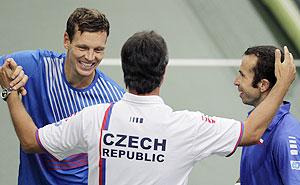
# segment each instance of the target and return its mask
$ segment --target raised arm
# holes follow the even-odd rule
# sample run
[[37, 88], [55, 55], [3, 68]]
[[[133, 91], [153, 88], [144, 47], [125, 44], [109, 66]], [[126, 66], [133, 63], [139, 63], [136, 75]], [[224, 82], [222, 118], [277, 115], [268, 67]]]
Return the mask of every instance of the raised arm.
[[267, 128], [272, 119], [283, 100], [283, 99], [287, 92], [290, 86], [294, 80], [296, 75], [296, 68], [294, 62], [293, 57], [286, 46], [284, 48], [284, 55], [285, 55], [283, 64], [280, 61], [281, 54], [278, 48], [275, 52], [275, 75], [277, 79], [276, 83], [270, 92], [264, 100], [256, 107], [245, 121], [244, 124], [244, 133], [241, 141], [240, 146], [246, 145], [257, 144], [263, 134]]
[[[15, 84], [19, 84], [21, 88], [26, 83], [28, 78], [22, 81], [24, 73], [22, 73], [22, 69], [18, 67], [16, 63], [13, 60], [9, 59], [0, 67], [0, 85], [4, 88], [12, 90], [10, 94], [8, 95], [6, 99], [12, 120], [16, 133], [20, 141], [22, 149], [26, 152], [42, 152], [42, 150], [38, 144], [35, 138], [35, 133], [37, 129], [34, 123], [29, 115], [26, 111], [21, 101], [17, 91], [18, 87], [14, 91], [12, 88]], [[11, 77], [18, 77], [20, 72], [22, 77], [18, 79]], [[21, 80], [21, 83], [17, 83]]]

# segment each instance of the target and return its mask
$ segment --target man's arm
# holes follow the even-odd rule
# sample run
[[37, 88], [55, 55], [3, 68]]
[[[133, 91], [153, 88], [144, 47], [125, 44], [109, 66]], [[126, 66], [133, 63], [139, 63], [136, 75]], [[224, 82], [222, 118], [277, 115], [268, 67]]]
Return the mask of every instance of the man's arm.
[[35, 136], [37, 129], [33, 121], [26, 111], [24, 106], [19, 97], [17, 91], [13, 91], [9, 97], [8, 96], [7, 102], [10, 113], [15, 130], [20, 142], [22, 149], [26, 152], [34, 153], [38, 153], [43, 152], [42, 148], [40, 146], [37, 142]]
[[296, 74], [296, 68], [294, 63], [292, 54], [290, 54], [287, 47], [284, 47], [285, 58], [283, 63], [280, 62], [281, 52], [277, 49], [275, 52], [275, 75], [277, 79], [276, 83], [270, 92], [267, 96], [252, 112], [249, 116], [244, 123], [244, 131], [243, 136], [239, 145], [241, 146], [246, 145], [257, 144], [265, 131], [282, 102], [284, 97], [295, 78]]
[[0, 68], [0, 85], [4, 88], [9, 88], [17, 84], [17, 87], [11, 93], [6, 100], [8, 105], [14, 127], [21, 144], [22, 149], [27, 152], [41, 152], [42, 150], [38, 144], [35, 138], [35, 133], [37, 129], [34, 123], [31, 118], [26, 111], [20, 99], [17, 91], [20, 87], [24, 86], [28, 79], [27, 75], [24, 77], [24, 73], [22, 68], [18, 67], [16, 63], [11, 59], [7, 59], [4, 63]]
[[[22, 149], [26, 152], [33, 153], [37, 153], [47, 151], [57, 158], [59, 161], [71, 155], [81, 153], [87, 151], [87, 143], [85, 142], [84, 127], [83, 125], [85, 121], [90, 122], [94, 119], [88, 119], [91, 117], [92, 111], [87, 112], [82, 111], [73, 116], [62, 120], [55, 124], [50, 124], [42, 128], [38, 129], [37, 128], [29, 114], [28, 114], [19, 97], [17, 91], [13, 91], [6, 99], [12, 120], [16, 133], [21, 144]], [[12, 81], [11, 76], [13, 74], [13, 70], [17, 70], [17, 64], [15, 63], [9, 67], [6, 63], [0, 71], [0, 86], [7, 88]], [[84, 120], [83, 117], [87, 117], [89, 118]], [[86, 116], [87, 113], [90, 116]]]
[[15, 91], [8, 97], [7, 102], [8, 106], [11, 116], [14, 127], [22, 148], [25, 152], [30, 153], [39, 153], [47, 151], [48, 152], [59, 160], [63, 159], [74, 154], [82, 153], [83, 152], [87, 152], [87, 144], [84, 138], [84, 129], [83, 127], [84, 121], [83, 117], [87, 117], [87, 113], [91, 117], [91, 111], [88, 113], [83, 110], [72, 116], [68, 118], [62, 120], [57, 123], [48, 125], [43, 127], [38, 130], [30, 116], [27, 112], [16, 91]]
[[[91, 123], [93, 110], [88, 112], [85, 109], [70, 117], [62, 120], [56, 123], [47, 125], [41, 128], [37, 129], [33, 121], [23, 105], [23, 104], [18, 96], [17, 92], [13, 92], [8, 98], [7, 101], [13, 124], [22, 148], [25, 152], [30, 153], [39, 153], [47, 151], [48, 152], [59, 160], [63, 160], [65, 158], [74, 154], [78, 154], [80, 153], [87, 152], [88, 145], [84, 137], [84, 127], [83, 125], [85, 120]], [[84, 117], [88, 118], [84, 120]]]

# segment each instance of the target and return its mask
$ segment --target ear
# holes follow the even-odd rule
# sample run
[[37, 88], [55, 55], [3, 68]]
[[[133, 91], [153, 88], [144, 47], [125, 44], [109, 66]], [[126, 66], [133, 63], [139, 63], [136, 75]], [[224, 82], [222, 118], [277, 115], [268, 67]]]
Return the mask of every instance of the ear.
[[270, 82], [266, 79], [262, 79], [258, 84], [258, 87], [261, 93], [268, 91], [270, 86]]
[[165, 79], [166, 75], [167, 68], [168, 64], [165, 68], [165, 70], [161, 81], [159, 86], [161, 86]]
[[70, 40], [69, 36], [67, 32], [64, 32], [64, 48], [68, 50], [70, 46], [71, 41]]

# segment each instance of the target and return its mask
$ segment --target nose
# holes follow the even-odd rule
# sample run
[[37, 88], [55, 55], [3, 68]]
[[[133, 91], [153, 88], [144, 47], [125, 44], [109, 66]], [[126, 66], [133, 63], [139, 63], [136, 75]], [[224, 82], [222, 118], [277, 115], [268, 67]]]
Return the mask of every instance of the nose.
[[85, 55], [85, 59], [89, 61], [91, 61], [95, 60], [95, 52], [91, 49], [90, 51], [89, 49]]
[[236, 86], [239, 86], [240, 82], [239, 84], [239, 81], [237, 76], [234, 80], [233, 84]]

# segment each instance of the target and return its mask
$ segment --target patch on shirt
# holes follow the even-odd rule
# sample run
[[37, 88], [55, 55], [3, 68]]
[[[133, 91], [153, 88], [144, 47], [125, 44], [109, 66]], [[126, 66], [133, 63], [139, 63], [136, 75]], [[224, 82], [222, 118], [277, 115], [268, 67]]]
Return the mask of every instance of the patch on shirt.
[[207, 115], [202, 115], [201, 117], [202, 121], [210, 123], [212, 123], [212, 124], [216, 122], [217, 121], [213, 118]]
[[298, 150], [290, 150], [290, 154], [293, 155], [298, 155]]
[[144, 118], [140, 117], [135, 117], [131, 116], [129, 119], [129, 122], [136, 123], [143, 123], [144, 122]]
[[300, 161], [290, 161], [292, 171], [293, 170], [300, 170]]
[[292, 136], [287, 137], [289, 138], [289, 142], [290, 154], [293, 155], [298, 155], [299, 151], [298, 153], [298, 149], [297, 144], [296, 137]]

